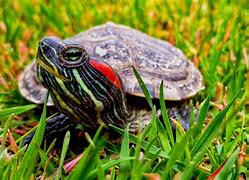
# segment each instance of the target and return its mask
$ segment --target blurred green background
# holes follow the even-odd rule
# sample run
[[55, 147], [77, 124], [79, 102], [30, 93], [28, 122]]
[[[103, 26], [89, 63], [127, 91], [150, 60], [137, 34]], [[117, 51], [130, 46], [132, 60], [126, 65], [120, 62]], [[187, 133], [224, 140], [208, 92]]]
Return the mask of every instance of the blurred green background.
[[[204, 75], [207, 87], [213, 89], [217, 82], [222, 81], [226, 86], [231, 77], [231, 72], [232, 64], [238, 67], [243, 58], [243, 54], [247, 54], [249, 28], [248, 24], [249, 14], [249, 4], [245, 1], [193, 1], [189, 0], [179, 1], [150, 0], [150, 1], [139, 0], [119, 1], [103, 1], [53, 0], [49, 1], [33, 0], [22, 0], [18, 1], [0, 1], [0, 57], [1, 61], [0, 68], [1, 75], [8, 82], [8, 86], [14, 88], [16, 83], [15, 80], [25, 66], [35, 58], [38, 41], [44, 36], [53, 35], [64, 38], [69, 37], [95, 25], [111, 21], [127, 25], [140, 30], [154, 36], [168, 41], [183, 50], [187, 57], [195, 62], [196, 66], [200, 68]], [[238, 85], [238, 89], [243, 85]]]
[[[248, 23], [249, 15], [249, 4], [245, 1], [194, 1], [190, 0], [178, 1], [153, 0], [147, 1], [142, 0], [116, 1], [103, 1], [53, 0], [49, 1], [33, 0], [22, 0], [18, 1], [0, 1], [0, 60], [1, 84], [8, 90], [16, 88], [16, 79], [25, 66], [35, 58], [38, 41], [44, 36], [53, 35], [63, 38], [72, 36], [86, 29], [96, 25], [110, 21], [127, 25], [140, 30], [153, 36], [168, 41], [183, 50], [188, 58], [194, 61], [195, 65], [203, 72], [207, 86], [207, 90], [215, 87], [217, 82], [221, 82], [226, 86], [230, 80], [232, 75], [231, 69], [234, 64], [237, 68], [243, 59], [243, 55], [247, 53], [249, 28]], [[245, 71], [241, 71], [242, 81], [238, 83], [236, 90], [240, 89], [243, 85]], [[3, 91], [2, 86], [0, 90]]]
[[[246, 91], [244, 95], [229, 111], [228, 116], [232, 119], [230, 124], [223, 128], [225, 129], [217, 139], [216, 149], [212, 149], [212, 145], [210, 142], [209, 160], [213, 155], [215, 162], [208, 163], [204, 170], [208, 169], [210, 173], [214, 173], [215, 169], [234, 151], [236, 146], [241, 147], [246, 138], [248, 144], [249, 94], [249, 62], [248, 58], [249, 36], [249, 3], [245, 0], [236, 1], [221, 0], [223, 1], [207, 0], [147, 0], [129, 0], [125, 1], [107, 0], [91, 1], [85, 0], [21, 0], [17, 1], [13, 0], [6, 1], [0, 0], [0, 110], [5, 108], [19, 106], [28, 103], [20, 94], [18, 90], [18, 78], [23, 70], [36, 56], [36, 51], [39, 40], [45, 36], [52, 35], [64, 38], [72, 36], [93, 26], [97, 25], [110, 21], [126, 25], [142, 31], [152, 36], [168, 41], [182, 50], [185, 54], [203, 74], [206, 88], [201, 94], [201, 99], [205, 99], [211, 93], [211, 107], [207, 119], [217, 114], [235, 95], [243, 87]], [[245, 122], [244, 136], [238, 139], [236, 134], [242, 134], [241, 127]], [[16, 121], [12, 125], [14, 129], [24, 122]], [[245, 164], [240, 171], [246, 171], [245, 166], [249, 164], [248, 155]], [[16, 116], [14, 120], [23, 120], [23, 116]], [[191, 150], [192, 143], [188, 146]], [[1, 122], [1, 128], [5, 124]], [[189, 164], [187, 158], [185, 164]], [[188, 172], [191, 172], [191, 166]], [[248, 153], [248, 149], [244, 151]]]

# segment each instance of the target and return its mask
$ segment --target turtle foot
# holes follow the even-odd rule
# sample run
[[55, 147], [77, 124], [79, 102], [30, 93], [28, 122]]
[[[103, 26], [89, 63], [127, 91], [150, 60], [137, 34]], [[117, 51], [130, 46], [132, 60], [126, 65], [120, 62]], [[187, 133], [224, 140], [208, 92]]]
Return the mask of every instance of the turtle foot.
[[[63, 138], [68, 130], [72, 130], [75, 129], [76, 124], [71, 121], [68, 117], [63, 114], [59, 114], [55, 116], [54, 116], [47, 120], [44, 134], [43, 141], [46, 140], [47, 143], [49, 144], [56, 138], [63, 141]], [[26, 137], [24, 140], [23, 145], [29, 145], [32, 140], [34, 136], [35, 132]]]

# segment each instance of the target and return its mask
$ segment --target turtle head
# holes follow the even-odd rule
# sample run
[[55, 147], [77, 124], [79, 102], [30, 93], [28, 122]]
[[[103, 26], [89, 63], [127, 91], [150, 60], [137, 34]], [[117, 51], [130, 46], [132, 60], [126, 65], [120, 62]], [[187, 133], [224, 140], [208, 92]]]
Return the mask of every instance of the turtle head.
[[121, 126], [125, 125], [124, 121], [129, 113], [126, 106], [125, 98], [125, 94], [123, 90], [121, 81], [117, 73], [104, 61], [89, 56], [84, 47], [79, 43], [75, 42], [71, 39], [63, 40], [53, 37], [48, 37], [43, 39], [39, 43], [37, 58], [37, 72], [38, 78], [41, 82], [49, 91], [54, 102], [58, 109], [69, 117], [78, 121], [89, 127], [97, 127], [100, 123], [104, 122], [104, 124], [115, 124]]

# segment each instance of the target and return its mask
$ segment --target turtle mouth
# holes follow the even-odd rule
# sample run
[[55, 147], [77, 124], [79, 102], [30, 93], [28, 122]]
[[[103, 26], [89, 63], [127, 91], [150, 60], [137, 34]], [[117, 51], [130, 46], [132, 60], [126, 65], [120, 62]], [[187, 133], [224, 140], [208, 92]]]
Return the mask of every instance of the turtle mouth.
[[71, 81], [70, 79], [63, 76], [59, 74], [57, 69], [53, 68], [52, 68], [46, 64], [44, 62], [40, 57], [37, 57], [36, 63], [42, 67], [44, 69], [55, 77], [63, 81], [67, 82]]

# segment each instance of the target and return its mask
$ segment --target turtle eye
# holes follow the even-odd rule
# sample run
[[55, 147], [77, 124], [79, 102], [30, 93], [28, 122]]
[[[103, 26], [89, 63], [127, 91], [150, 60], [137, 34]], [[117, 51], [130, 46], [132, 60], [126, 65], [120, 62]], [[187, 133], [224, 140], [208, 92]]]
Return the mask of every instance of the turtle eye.
[[77, 61], [81, 58], [83, 53], [82, 49], [76, 48], [70, 48], [64, 52], [64, 59], [68, 61]]
[[63, 66], [72, 67], [76, 67], [82, 65], [82, 63], [88, 60], [89, 58], [89, 57], [84, 47], [83, 47], [79, 45], [67, 45], [65, 48], [60, 51], [59, 57], [59, 61], [61, 62]]

